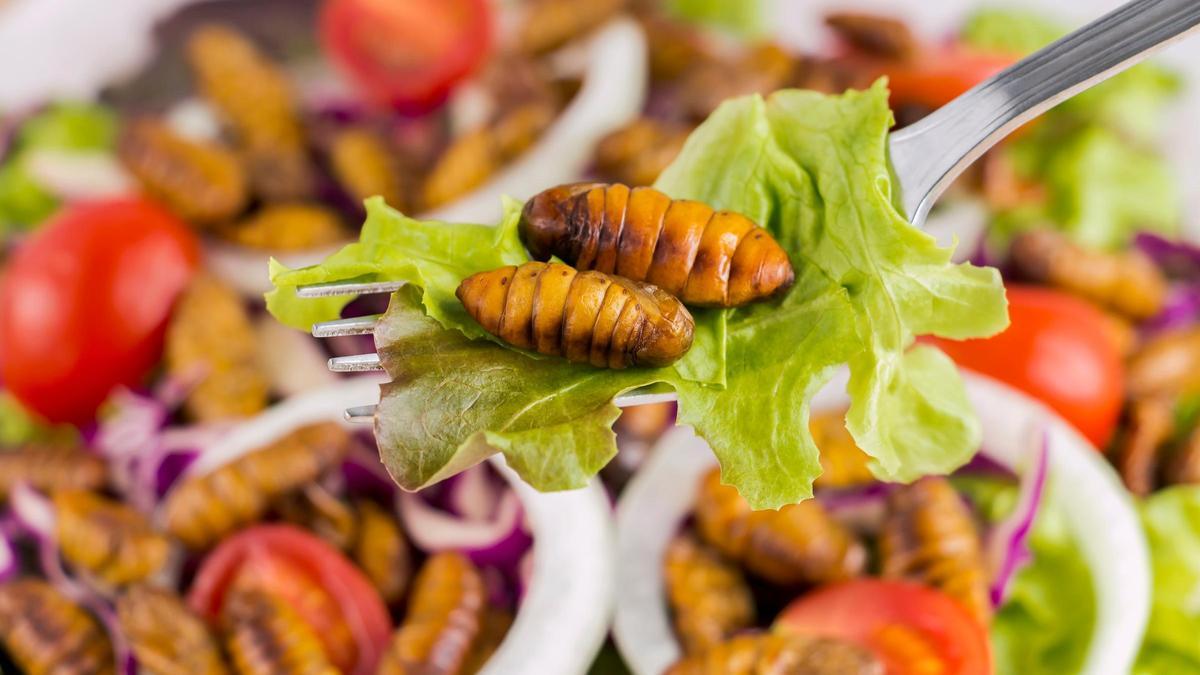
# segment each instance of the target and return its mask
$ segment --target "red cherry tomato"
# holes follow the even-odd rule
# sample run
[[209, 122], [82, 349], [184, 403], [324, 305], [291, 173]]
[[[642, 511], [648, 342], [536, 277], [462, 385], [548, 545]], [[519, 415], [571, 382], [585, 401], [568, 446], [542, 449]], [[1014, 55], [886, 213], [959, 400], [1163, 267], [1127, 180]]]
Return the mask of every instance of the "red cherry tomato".
[[1007, 291], [1011, 324], [1007, 330], [991, 338], [962, 341], [939, 339], [932, 340], [960, 365], [1000, 380], [1040, 400], [1060, 414], [1098, 447], [1103, 448], [1112, 436], [1122, 404], [1124, 380], [1123, 363], [1106, 318], [1099, 310], [1087, 302], [1062, 292], [1043, 288], [1009, 285]]
[[229, 588], [251, 588], [277, 595], [290, 604], [321, 638], [327, 657], [343, 672], [358, 675], [372, 675], [389, 639], [391, 627], [387, 609], [378, 593], [359, 569], [324, 541], [302, 529], [287, 525], [261, 525], [248, 528], [226, 539], [204, 559], [187, 597], [189, 607], [210, 620], [217, 620]]
[[321, 38], [326, 51], [332, 59], [357, 85], [369, 100], [407, 112], [424, 112], [443, 102], [451, 90], [479, 66], [490, 48], [492, 33], [491, 9], [487, 0], [326, 0], [320, 19]]
[[981, 82], [1014, 63], [1016, 59], [1011, 56], [974, 51], [960, 45], [953, 45], [926, 50], [907, 62], [888, 62], [882, 66], [881, 72], [888, 76], [893, 109], [905, 104], [915, 104], [933, 108], [939, 108]]
[[947, 675], [987, 675], [991, 672], [990, 649], [985, 629], [957, 601], [938, 591], [915, 583], [869, 579], [862, 579], [824, 587], [801, 597], [783, 611], [774, 626], [778, 630], [848, 640], [871, 650], [884, 662], [887, 675], [917, 675], [923, 673], [941, 673]]
[[199, 244], [187, 226], [165, 210], [149, 202], [134, 198], [77, 204], [64, 209], [15, 251], [0, 287], [0, 375], [6, 388], [31, 410], [54, 422], [84, 423], [92, 419], [97, 408], [116, 385], [136, 385], [159, 360], [166, 324], [175, 300], [195, 272], [199, 257]]

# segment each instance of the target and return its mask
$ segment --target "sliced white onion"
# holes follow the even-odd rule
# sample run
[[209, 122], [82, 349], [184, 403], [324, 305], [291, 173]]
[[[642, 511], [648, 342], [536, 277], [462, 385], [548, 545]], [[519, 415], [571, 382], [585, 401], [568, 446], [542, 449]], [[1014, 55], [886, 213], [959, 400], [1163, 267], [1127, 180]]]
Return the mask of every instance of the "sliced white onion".
[[165, 113], [165, 121], [170, 128], [182, 136], [197, 141], [213, 141], [219, 139], [221, 132], [221, 124], [213, 107], [200, 98], [190, 97], [171, 106]]
[[494, 513], [488, 514], [487, 520], [470, 520], [435, 508], [418, 494], [403, 492], [398, 496], [398, 511], [406, 532], [416, 546], [426, 552], [459, 551], [470, 554], [484, 551], [494, 548], [522, 529], [522, 512], [520, 500], [513, 491], [508, 491], [501, 497]]
[[256, 322], [259, 362], [274, 392], [283, 397], [289, 397], [337, 383], [338, 377], [328, 369], [326, 355], [319, 343], [307, 335], [284, 325], [271, 316], [263, 315]]
[[458, 515], [468, 520], [483, 521], [493, 517], [502, 497], [502, 488], [491, 479], [487, 465], [480, 464], [466, 470], [457, 476], [449, 489], [448, 500], [450, 508]]
[[0, 537], [0, 583], [10, 580], [18, 575], [19, 571], [19, 565], [12, 541], [8, 536]]
[[135, 183], [113, 155], [106, 152], [84, 152], [38, 149], [29, 151], [24, 160], [31, 177], [62, 201], [74, 201], [127, 195], [135, 189]]
[[50, 500], [27, 484], [19, 483], [12, 490], [10, 496], [12, 510], [17, 519], [23, 527], [36, 537], [54, 539], [56, 535], [56, 525], [57, 519], [54, 507]]

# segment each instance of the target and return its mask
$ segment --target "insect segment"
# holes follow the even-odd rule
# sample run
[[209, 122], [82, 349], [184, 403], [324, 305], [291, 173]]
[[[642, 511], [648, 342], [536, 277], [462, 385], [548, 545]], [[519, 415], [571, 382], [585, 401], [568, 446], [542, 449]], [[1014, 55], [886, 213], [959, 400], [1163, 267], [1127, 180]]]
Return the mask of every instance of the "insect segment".
[[595, 153], [596, 168], [600, 175], [625, 184], [637, 186], [651, 185], [666, 168], [679, 154], [691, 130], [689, 126], [664, 122], [644, 116], [605, 136], [597, 145]]
[[818, 501], [810, 500], [786, 506], [777, 511], [754, 511], [735, 489], [721, 484], [719, 470], [714, 469], [702, 481], [695, 511], [697, 530], [703, 539], [723, 554], [742, 563], [747, 570], [775, 584], [825, 583], [848, 579], [861, 573], [866, 563], [866, 550], [853, 534], [830, 516]]
[[841, 640], [776, 633], [752, 633], [739, 635], [697, 654], [687, 656], [666, 671], [666, 675], [882, 675], [885, 671], [882, 663], [872, 653], [861, 647]]
[[987, 591], [988, 578], [984, 563], [980, 536], [968, 508], [948, 481], [939, 477], [926, 477], [896, 490], [889, 497], [888, 512], [878, 544], [884, 578], [913, 580], [936, 588], [958, 600], [987, 626], [992, 610]]
[[1135, 399], [1153, 396], [1171, 396], [1190, 393], [1200, 390], [1200, 328], [1193, 327], [1161, 333], [1148, 340], [1132, 356], [1127, 365], [1126, 387], [1130, 397]]
[[836, 12], [826, 16], [825, 22], [842, 39], [857, 49], [868, 54], [901, 61], [909, 60], [918, 52], [918, 42], [908, 25], [900, 20], [868, 13], [852, 12]]
[[194, 550], [207, 547], [237, 528], [260, 519], [274, 500], [305, 485], [339, 463], [353, 441], [349, 434], [336, 423], [322, 423], [301, 428], [267, 446], [240, 457], [210, 473], [188, 478], [175, 486], [167, 496], [164, 506], [164, 520], [167, 531]]
[[1194, 427], [1180, 445], [1170, 453], [1161, 471], [1163, 482], [1168, 485], [1187, 484], [1191, 485], [1200, 484], [1200, 427]]
[[403, 597], [413, 573], [413, 564], [410, 547], [396, 519], [376, 503], [368, 500], [361, 500], [355, 504], [359, 522], [358, 535], [352, 549], [352, 557], [375, 586], [386, 603], [393, 603]]
[[165, 356], [167, 371], [185, 381], [199, 380], [185, 400], [184, 409], [194, 419], [203, 422], [248, 416], [266, 408], [269, 386], [258, 361], [258, 342], [248, 311], [235, 291], [210, 275], [195, 278], [177, 303], [167, 330]]
[[147, 586], [133, 586], [117, 598], [116, 609], [120, 626], [141, 668], [157, 675], [223, 675], [228, 672], [217, 641], [202, 618], [193, 613], [178, 596], [168, 590]]
[[299, 525], [309, 530], [335, 547], [344, 551], [350, 549], [359, 537], [360, 519], [354, 508], [344, 500], [333, 494], [319, 483], [309, 483], [293, 493], [286, 494], [272, 505], [273, 510], [285, 520]]
[[465, 675], [469, 675], [481, 671], [491, 657], [499, 647], [513, 623], [515, 618], [509, 610], [489, 605], [485, 610], [480, 632], [473, 646], [462, 671]]
[[304, 250], [322, 246], [328, 246], [344, 242], [349, 236], [340, 217], [331, 209], [315, 203], [296, 202], [268, 204], [243, 220], [220, 229], [220, 235], [225, 239], [247, 247], [285, 251]]
[[105, 461], [96, 455], [74, 448], [52, 446], [48, 447], [27, 446], [19, 449], [0, 452], [0, 499], [7, 499], [13, 487], [20, 483], [24, 483], [41, 492], [50, 492], [66, 489], [100, 489], [108, 482], [108, 470]]
[[815, 481], [816, 486], [822, 488], [845, 488], [869, 483], [875, 480], [869, 469], [869, 458], [857, 445], [846, 427], [844, 410], [833, 413], [827, 412], [817, 412], [812, 415], [809, 426], [815, 442], [820, 451], [820, 458], [822, 473]]
[[143, 119], [132, 122], [124, 129], [117, 147], [118, 154], [123, 164], [138, 180], [146, 191], [166, 204], [182, 218], [198, 225], [211, 225], [237, 216], [247, 205], [248, 191], [244, 172], [236, 154], [216, 144], [188, 139], [177, 134], [164, 123], [151, 119]]
[[630, 188], [621, 184], [576, 183], [554, 187], [535, 196], [525, 204], [520, 223], [521, 236], [535, 259], [545, 261], [553, 255], [583, 270], [594, 270], [652, 284], [681, 299], [686, 305], [732, 307], [769, 297], [787, 289], [794, 282], [794, 272], [785, 252], [769, 233], [741, 214], [715, 210], [695, 200], [674, 200], [652, 187]]
[[540, 54], [559, 47], [602, 24], [615, 15], [628, 4], [630, 0], [531, 0], [525, 3], [525, 11], [518, 26], [514, 43], [516, 48], [527, 54]]
[[87, 571], [109, 585], [118, 586], [140, 581], [157, 573], [166, 563], [171, 552], [171, 544], [167, 537], [155, 531], [147, 518], [140, 512], [125, 504], [86, 490], [62, 490], [52, 494], [56, 513], [56, 534], [64, 559], [73, 565]]
[[466, 557], [458, 553], [444, 552], [435, 554], [426, 561], [415, 579], [406, 617], [402, 625], [394, 634], [377, 670], [378, 675], [402, 675], [410, 673], [422, 673], [430, 675], [456, 675], [463, 673], [473, 645], [480, 633], [486, 602], [485, 588], [480, 573]]
[[675, 630], [686, 654], [695, 654], [715, 646], [752, 625], [754, 617], [754, 602], [749, 588], [740, 570], [713, 550], [699, 543], [694, 537], [685, 534], [677, 537], [668, 546], [664, 558], [664, 576], [668, 601], [673, 612]]
[[562, 356], [575, 363], [587, 362], [597, 367], [665, 366], [680, 358], [692, 346], [694, 318], [677, 299], [656, 286], [594, 271], [581, 273], [564, 264], [529, 262], [517, 267], [509, 266], [473, 275], [462, 282], [455, 293], [468, 312], [486, 331], [517, 347], [549, 355]]
[[1160, 311], [1166, 299], [1167, 282], [1162, 272], [1143, 252], [1131, 250], [1115, 253], [1086, 248], [1075, 243], [1059, 232], [1043, 229], [1021, 233], [1014, 239], [1011, 249], [1011, 258], [1021, 274], [1033, 281], [1057, 287], [1085, 298], [1135, 320], [1149, 319]]
[[701, 121], [705, 119], [728, 99], [752, 94], [767, 95], [779, 89], [792, 85], [801, 74], [802, 61], [778, 45], [768, 42], [764, 42], [752, 46], [733, 58], [721, 57], [709, 59], [690, 69], [682, 76], [679, 89], [680, 103], [693, 120]]
[[1159, 395], [1136, 399], [1129, 404], [1127, 415], [1127, 423], [1116, 445], [1113, 462], [1127, 489], [1135, 495], [1145, 496], [1155, 489], [1158, 470], [1160, 447], [1170, 439], [1173, 433], [1175, 420], [1174, 402], [1171, 397]]
[[45, 581], [29, 578], [0, 583], [0, 640], [8, 654], [24, 673], [31, 675], [106, 675], [114, 672], [114, 659], [107, 636], [92, 616], [69, 600]]
[[317, 634], [284, 600], [262, 591], [247, 589], [234, 590], [224, 604], [221, 619], [226, 648], [235, 671], [241, 675], [341, 675], [327, 657]]
[[333, 174], [348, 196], [359, 203], [372, 196], [381, 196], [388, 205], [405, 212], [410, 201], [406, 194], [407, 182], [404, 169], [396, 152], [382, 136], [367, 127], [354, 127], [339, 132], [334, 136], [329, 149], [329, 160]]
[[307, 153], [305, 135], [291, 86], [281, 69], [264, 55], [245, 36], [226, 26], [208, 25], [195, 30], [187, 43], [187, 57], [199, 87], [205, 97], [220, 114], [243, 153], [251, 182], [261, 196], [272, 201], [284, 201], [305, 198], [313, 192], [314, 177]]

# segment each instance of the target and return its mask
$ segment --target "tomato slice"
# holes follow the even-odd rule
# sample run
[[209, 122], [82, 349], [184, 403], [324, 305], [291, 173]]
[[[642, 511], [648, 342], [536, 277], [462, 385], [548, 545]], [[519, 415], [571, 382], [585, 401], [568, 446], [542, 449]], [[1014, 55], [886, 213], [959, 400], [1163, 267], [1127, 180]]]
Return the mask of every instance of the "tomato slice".
[[1000, 380], [1040, 400], [1061, 415], [1099, 448], [1103, 449], [1112, 437], [1123, 404], [1124, 366], [1117, 346], [1111, 335], [1107, 317], [1098, 309], [1086, 301], [1056, 290], [1009, 284], [1007, 288], [1011, 324], [1007, 330], [991, 338], [962, 341], [938, 339], [932, 341], [960, 365]]
[[453, 87], [467, 77], [480, 65], [490, 48], [492, 36], [491, 8], [487, 0], [327, 0], [321, 13], [320, 26], [322, 41], [329, 56], [355, 83], [370, 101], [406, 112], [424, 112], [443, 102]]
[[957, 601], [934, 589], [914, 583], [873, 579], [861, 579], [823, 587], [796, 600], [781, 613], [775, 624], [777, 630], [848, 640], [870, 649], [885, 663], [887, 675], [919, 675], [929, 673], [944, 675], [988, 675], [991, 671], [990, 648], [985, 629]]
[[948, 46], [924, 50], [909, 62], [888, 62], [881, 65], [881, 74], [888, 75], [891, 94], [891, 104], [893, 109], [906, 104], [914, 104], [936, 109], [944, 105], [976, 85], [1014, 63], [1017, 59], [1008, 55], [975, 51], [958, 44], [952, 44]]
[[87, 423], [115, 385], [137, 385], [159, 360], [166, 327], [175, 299], [192, 278], [199, 261], [199, 243], [186, 225], [170, 213], [148, 201], [130, 198], [76, 204], [61, 211], [14, 252], [0, 288], [0, 377], [13, 395], [32, 411], [53, 422]]
[[387, 609], [376, 590], [357, 567], [324, 541], [302, 529], [288, 525], [257, 525], [244, 530], [225, 540], [204, 559], [188, 595], [188, 605], [213, 622], [218, 618], [228, 590], [232, 588], [254, 588], [279, 596], [292, 606], [320, 637], [328, 657], [343, 672], [364, 675], [371, 675], [388, 642], [392, 627]]

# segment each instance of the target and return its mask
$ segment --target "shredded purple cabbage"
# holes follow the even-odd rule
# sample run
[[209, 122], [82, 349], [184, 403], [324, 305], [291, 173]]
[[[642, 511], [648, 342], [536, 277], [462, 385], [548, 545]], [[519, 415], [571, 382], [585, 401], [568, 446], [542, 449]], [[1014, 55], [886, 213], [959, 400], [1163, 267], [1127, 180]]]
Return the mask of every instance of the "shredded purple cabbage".
[[1033, 558], [1029, 546], [1029, 540], [1036, 517], [1044, 498], [1049, 465], [1049, 442], [1048, 431], [1041, 432], [1041, 443], [1034, 466], [1021, 475], [1017, 504], [1013, 511], [1007, 518], [996, 525], [989, 534], [987, 542], [987, 551], [992, 571], [992, 582], [989, 589], [990, 600], [994, 606], [998, 607], [1004, 604], [1017, 572]]
[[1195, 324], [1200, 318], [1200, 283], [1176, 283], [1170, 288], [1162, 310], [1155, 316], [1145, 322], [1141, 327], [1145, 335], [1154, 335], [1168, 331], [1182, 328]]
[[1134, 241], [1134, 246], [1146, 254], [1171, 277], [1200, 282], [1200, 247], [1183, 241], [1167, 239], [1159, 235], [1143, 231], [1137, 235]]

